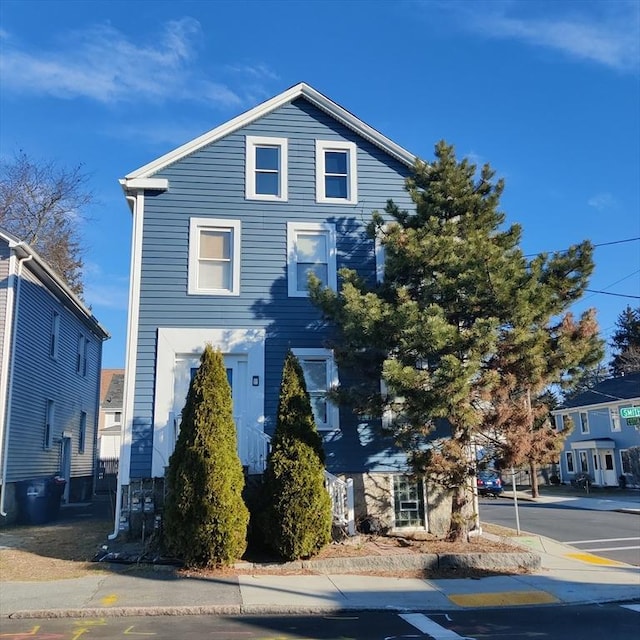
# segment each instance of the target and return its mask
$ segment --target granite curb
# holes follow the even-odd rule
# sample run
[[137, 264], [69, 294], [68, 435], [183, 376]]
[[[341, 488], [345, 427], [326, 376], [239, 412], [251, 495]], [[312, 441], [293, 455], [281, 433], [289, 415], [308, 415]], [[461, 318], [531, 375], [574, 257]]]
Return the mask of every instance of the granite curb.
[[495, 572], [522, 570], [531, 571], [541, 568], [541, 558], [538, 554], [526, 551], [509, 553], [430, 554], [399, 554], [387, 556], [355, 556], [339, 558], [303, 560], [274, 565], [269, 565], [254, 563], [238, 563], [234, 566], [237, 570], [258, 571], [262, 573], [278, 573], [290, 571], [311, 571], [322, 575], [337, 574], [356, 574], [369, 571], [388, 572], [419, 570], [438, 572], [456, 570], [497, 571]]

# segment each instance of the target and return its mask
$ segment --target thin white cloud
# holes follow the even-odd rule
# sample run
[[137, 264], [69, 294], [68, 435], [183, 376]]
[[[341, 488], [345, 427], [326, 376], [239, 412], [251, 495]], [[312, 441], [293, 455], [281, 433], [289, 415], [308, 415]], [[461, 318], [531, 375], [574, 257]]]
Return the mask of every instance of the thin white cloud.
[[[225, 83], [211, 80], [197, 66], [197, 49], [202, 37], [200, 23], [195, 19], [187, 17], [166, 23], [161, 35], [148, 44], [134, 42], [127, 35], [108, 24], [96, 25], [83, 30], [61, 35], [55, 46], [48, 50], [38, 50], [16, 43], [14, 38], [5, 37], [0, 65], [4, 90], [33, 95], [47, 95], [65, 99], [85, 98], [103, 103], [128, 102], [164, 102], [170, 100], [194, 101], [236, 108], [245, 101]], [[262, 77], [269, 78], [266, 70]]]
[[588, 206], [592, 207], [600, 211], [608, 210], [612, 209], [615, 205], [615, 200], [613, 196], [609, 193], [599, 193], [589, 198], [587, 202]]
[[640, 66], [640, 4], [635, 0], [610, 0], [606, 2], [516, 2], [496, 0], [490, 2], [458, 2], [440, 3], [438, 8], [453, 12], [462, 27], [490, 38], [513, 39], [537, 46], [559, 51], [571, 57], [596, 63], [624, 72], [637, 71]]

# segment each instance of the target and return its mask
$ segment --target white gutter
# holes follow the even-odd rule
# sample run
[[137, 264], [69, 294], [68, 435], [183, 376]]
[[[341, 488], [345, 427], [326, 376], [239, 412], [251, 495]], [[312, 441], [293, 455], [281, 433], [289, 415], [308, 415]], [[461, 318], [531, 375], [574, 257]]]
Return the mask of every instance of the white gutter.
[[[7, 314], [5, 328], [9, 325], [12, 307], [15, 306], [12, 325], [7, 333], [5, 329], [3, 354], [7, 353], [4, 349], [11, 343], [9, 361], [0, 381], [0, 400], [3, 404], [0, 407], [0, 449], [2, 449], [2, 484], [0, 488], [0, 516], [6, 517], [5, 504], [6, 481], [9, 446], [10, 424], [9, 420], [12, 402], [13, 366], [15, 362], [20, 295], [21, 291], [21, 275], [23, 264], [33, 259], [33, 253], [18, 259], [17, 269], [15, 265], [16, 260], [15, 249], [21, 245], [9, 246], [14, 252], [10, 259], [10, 276], [7, 289]], [[14, 281], [16, 290], [14, 301], [13, 296]]]
[[[138, 329], [140, 284], [144, 205], [144, 189], [138, 189], [135, 196], [126, 194], [126, 198], [130, 205], [133, 217], [130, 270], [129, 309], [128, 317], [123, 404], [123, 411], [121, 431], [121, 444], [116, 494], [115, 517], [113, 533], [108, 536], [109, 541], [115, 539], [119, 534], [120, 513], [122, 506], [122, 485], [129, 485], [132, 431], [133, 399], [134, 401]], [[121, 181], [123, 187], [127, 193], [125, 183]]]

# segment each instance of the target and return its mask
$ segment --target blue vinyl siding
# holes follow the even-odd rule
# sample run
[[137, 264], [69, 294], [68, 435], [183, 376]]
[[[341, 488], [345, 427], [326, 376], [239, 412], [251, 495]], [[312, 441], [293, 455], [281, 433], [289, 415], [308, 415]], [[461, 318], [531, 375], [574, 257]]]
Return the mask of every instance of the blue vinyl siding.
[[[11, 411], [9, 417], [10, 429], [7, 480], [11, 482], [31, 477], [49, 475], [60, 472], [60, 441], [64, 430], [72, 434], [71, 477], [91, 476], [94, 468], [94, 451], [97, 428], [97, 413], [102, 343], [84, 324], [61, 303], [51, 295], [37, 278], [26, 267], [23, 272], [18, 313], [18, 327], [15, 335], [16, 347], [13, 371]], [[51, 449], [44, 449], [44, 431], [46, 408], [49, 399], [55, 402], [55, 416]], [[77, 375], [76, 367], [79, 333], [89, 339], [86, 376]], [[54, 360], [50, 355], [51, 318], [54, 311], [60, 314], [58, 357]], [[84, 454], [78, 454], [81, 411], [87, 412], [87, 427]]]
[[[273, 430], [282, 365], [287, 347], [322, 347], [330, 332], [307, 298], [289, 298], [287, 292], [287, 222], [294, 221], [333, 223], [337, 233], [337, 266], [355, 268], [372, 279], [375, 273], [374, 247], [363, 231], [373, 209], [382, 211], [390, 197], [404, 209], [413, 206], [403, 187], [409, 169], [302, 98], [277, 110], [160, 171], [153, 177], [169, 179], [167, 192], [146, 195], [144, 212], [137, 367], [136, 374], [130, 477], [147, 477], [151, 474], [154, 377], [157, 327], [185, 327], [266, 328], [264, 384], [266, 431]], [[241, 220], [241, 276], [239, 296], [187, 296], [189, 218], [195, 217]], [[245, 200], [245, 139], [246, 135], [288, 138], [288, 202]], [[316, 204], [315, 165], [315, 139], [353, 141], [357, 146], [358, 203], [354, 205]], [[381, 464], [388, 465], [393, 452], [362, 448], [345, 411], [341, 417], [343, 437], [327, 445], [330, 470], [339, 471], [378, 470]]]

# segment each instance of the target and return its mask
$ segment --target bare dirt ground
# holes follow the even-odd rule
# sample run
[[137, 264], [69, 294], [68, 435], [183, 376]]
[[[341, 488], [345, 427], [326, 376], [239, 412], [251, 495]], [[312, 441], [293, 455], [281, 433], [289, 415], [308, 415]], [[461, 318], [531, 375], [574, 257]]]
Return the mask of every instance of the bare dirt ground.
[[[0, 578], [2, 582], [17, 581], [42, 581], [80, 577], [94, 571], [108, 569], [104, 564], [91, 561], [106, 545], [113, 547], [107, 539], [114, 522], [104, 517], [96, 517], [86, 513], [67, 513], [58, 521], [47, 525], [27, 526], [14, 526], [0, 529]], [[419, 541], [396, 537], [362, 535], [329, 545], [315, 558], [329, 558], [416, 553], [452, 553], [513, 552], [513, 546], [482, 537], [472, 538], [472, 542], [454, 544], [427, 534], [422, 534]], [[208, 571], [214, 573], [234, 574], [260, 571], [255, 565], [250, 569], [231, 569]], [[276, 569], [271, 563], [268, 570], [272, 574]], [[501, 535], [510, 530], [494, 532]], [[282, 571], [291, 571], [283, 566]]]

